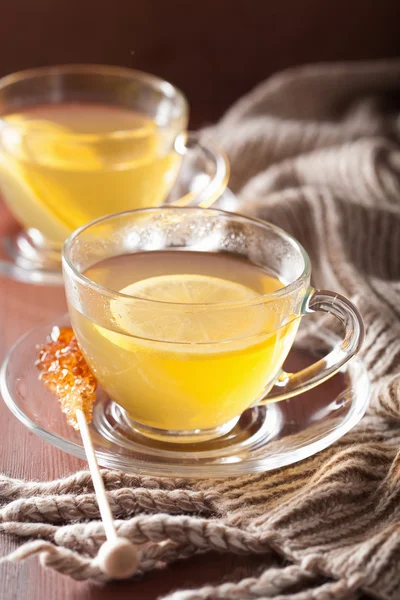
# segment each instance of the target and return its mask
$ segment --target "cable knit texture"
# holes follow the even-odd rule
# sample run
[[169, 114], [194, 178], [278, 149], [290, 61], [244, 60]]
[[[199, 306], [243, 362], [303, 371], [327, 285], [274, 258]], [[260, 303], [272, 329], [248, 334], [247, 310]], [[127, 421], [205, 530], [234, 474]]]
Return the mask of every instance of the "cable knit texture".
[[[168, 596], [169, 600], [259, 599], [292, 600], [355, 600], [366, 593], [384, 600], [400, 599], [400, 311], [400, 61], [304, 67], [272, 77], [234, 105], [216, 126], [207, 130], [223, 146], [232, 164], [231, 188], [241, 200], [241, 211], [271, 221], [292, 233], [307, 249], [312, 259], [314, 285], [342, 292], [358, 304], [366, 323], [366, 338], [362, 354], [373, 384], [372, 404], [361, 424], [332, 447], [295, 465], [271, 472], [226, 480], [190, 481], [137, 476], [106, 470], [102, 472], [118, 532], [140, 546], [140, 572], [160, 568], [179, 558], [212, 551], [262, 555], [262, 566], [250, 577], [192, 590], [180, 590]], [[24, 543], [5, 560], [17, 561], [38, 554], [43, 565], [78, 579], [104, 579], [95, 558], [105, 538], [89, 473], [81, 472], [57, 481], [39, 483], [0, 478], [0, 530], [19, 537]]]

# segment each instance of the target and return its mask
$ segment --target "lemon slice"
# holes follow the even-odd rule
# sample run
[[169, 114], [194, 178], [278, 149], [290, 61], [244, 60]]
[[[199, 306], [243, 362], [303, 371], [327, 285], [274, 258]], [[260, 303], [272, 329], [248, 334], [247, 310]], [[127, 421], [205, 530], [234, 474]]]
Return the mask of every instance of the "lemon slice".
[[[261, 296], [257, 292], [241, 284], [220, 278], [201, 275], [181, 274], [154, 277], [136, 282], [120, 290], [124, 294], [135, 297], [128, 300], [120, 299], [111, 301], [110, 309], [119, 331], [143, 339], [185, 344], [191, 343], [205, 344], [246, 338], [262, 332], [265, 321], [265, 312], [262, 304], [253, 306], [233, 306], [228, 303], [254, 300]], [[159, 302], [147, 302], [151, 300]]]
[[[27, 177], [25, 172], [18, 160], [15, 160], [10, 152], [0, 152], [0, 171], [1, 189], [4, 197], [15, 215], [21, 223], [31, 227], [35, 227], [45, 233], [47, 239], [56, 241], [61, 239], [63, 242], [71, 232], [71, 228], [67, 227], [58, 215], [50, 213], [47, 206], [43, 203], [33, 181]], [[21, 204], [21, 198], [24, 199]]]
[[12, 115], [6, 118], [6, 123], [12, 127], [5, 131], [5, 144], [9, 152], [18, 158], [29, 162], [49, 165], [54, 167], [77, 166], [81, 168], [100, 168], [102, 163], [97, 155], [96, 149], [89, 144], [81, 144], [74, 136], [74, 132], [64, 125], [43, 119], [28, 119], [18, 115]]
[[205, 304], [228, 303], [247, 300], [257, 297], [259, 294], [248, 287], [232, 281], [216, 277], [201, 275], [196, 275], [177, 274], [173, 275], [158, 276], [138, 281], [120, 290], [121, 293], [131, 296], [166, 302], [188, 304]]
[[5, 120], [7, 124], [11, 126], [6, 133], [6, 143], [8, 150], [20, 159], [57, 168], [84, 170], [92, 170], [131, 163], [133, 161], [147, 162], [156, 156], [158, 138], [156, 134], [156, 124], [152, 121], [135, 124], [137, 128], [118, 134], [111, 135], [112, 131], [101, 131], [102, 122], [96, 122], [96, 133], [81, 132], [53, 120], [27, 118], [23, 115], [10, 115]]

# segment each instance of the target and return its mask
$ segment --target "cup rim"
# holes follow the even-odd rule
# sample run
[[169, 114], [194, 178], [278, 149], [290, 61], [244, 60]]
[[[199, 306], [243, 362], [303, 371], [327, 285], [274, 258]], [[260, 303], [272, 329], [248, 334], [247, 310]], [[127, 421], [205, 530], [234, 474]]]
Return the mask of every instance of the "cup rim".
[[[167, 307], [181, 307], [197, 309], [209, 307], [213, 309], [240, 308], [255, 306], [271, 302], [283, 297], [302, 287], [304, 283], [309, 280], [311, 273], [311, 264], [309, 256], [303, 246], [291, 235], [281, 228], [271, 223], [258, 218], [243, 215], [214, 208], [188, 207], [162, 206], [137, 209], [115, 213], [98, 218], [77, 229], [68, 237], [63, 246], [62, 255], [63, 277], [67, 273], [84, 286], [88, 287], [96, 293], [114, 300], [129, 301], [139, 301], [149, 304]], [[304, 264], [301, 274], [292, 282], [275, 291], [262, 294], [253, 299], [230, 302], [206, 303], [182, 303], [151, 299], [125, 294], [102, 285], [95, 282], [79, 271], [73, 263], [70, 257], [70, 250], [75, 240], [85, 231], [94, 226], [111, 219], [125, 217], [138, 214], [146, 214], [165, 211], [186, 212], [196, 212], [201, 211], [240, 219], [244, 221], [256, 224], [267, 230], [273, 231], [288, 241], [302, 256]]]
[[[186, 124], [188, 112], [188, 100], [183, 92], [173, 84], [157, 76], [147, 72], [130, 68], [92, 63], [67, 63], [56, 65], [31, 68], [14, 72], [0, 78], [0, 93], [8, 86], [25, 79], [34, 79], [39, 76], [55, 76], [69, 73], [74, 74], [112, 75], [137, 80], [160, 92], [163, 96], [172, 100], [176, 99], [180, 106], [181, 114], [179, 118], [184, 120]], [[66, 139], [90, 142], [95, 140], [107, 138], [122, 138], [140, 135], [140, 130], [133, 128], [119, 129], [101, 134], [93, 133], [73, 133], [67, 132], [63, 133]], [[15, 124], [11, 124], [4, 120], [4, 115], [0, 115], [0, 121], [5, 128], [18, 129]], [[54, 133], [42, 133], [50, 138], [60, 134]], [[159, 129], [164, 128], [160, 125]]]

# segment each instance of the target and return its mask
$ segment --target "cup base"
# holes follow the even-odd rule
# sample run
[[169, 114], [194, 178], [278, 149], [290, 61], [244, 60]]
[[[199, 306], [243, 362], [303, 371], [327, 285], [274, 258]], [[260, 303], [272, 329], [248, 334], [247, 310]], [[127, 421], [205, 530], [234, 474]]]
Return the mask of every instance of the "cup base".
[[103, 390], [99, 390], [93, 414], [93, 426], [100, 435], [111, 443], [124, 448], [129, 452], [141, 449], [146, 454], [181, 456], [191, 457], [208, 455], [217, 457], [224, 456], [235, 448], [239, 451], [246, 451], [250, 448], [257, 447], [261, 440], [272, 439], [277, 433], [281, 425], [281, 418], [279, 409], [275, 406], [265, 407], [255, 407], [247, 410], [240, 416], [217, 428], [205, 431], [171, 431], [167, 432], [144, 426], [132, 420], [127, 412], [109, 398]]
[[132, 419], [126, 411], [119, 407], [121, 416], [132, 430], [152, 440], [173, 444], [191, 444], [204, 442], [217, 439], [229, 433], [237, 424], [241, 416], [239, 416], [220, 426], [211, 429], [203, 430], [164, 430], [143, 425]]
[[55, 247], [45, 244], [39, 232], [32, 230], [26, 231], [21, 229], [21, 231], [8, 235], [0, 239], [0, 274], [4, 275], [15, 280], [30, 283], [57, 285], [62, 285], [61, 254], [61, 250]]

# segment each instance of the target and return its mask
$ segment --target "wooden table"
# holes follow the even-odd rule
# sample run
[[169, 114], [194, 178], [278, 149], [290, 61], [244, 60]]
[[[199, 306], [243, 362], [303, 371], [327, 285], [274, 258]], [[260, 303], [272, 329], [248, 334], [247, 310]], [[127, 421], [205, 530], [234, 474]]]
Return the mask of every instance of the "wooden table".
[[[22, 598], [29, 600], [53, 600], [73, 598], [77, 600], [112, 600], [118, 592], [118, 599], [122, 600], [135, 597], [141, 600], [153, 600], [174, 590], [187, 587], [199, 587], [206, 583], [219, 582], [234, 570], [238, 578], [249, 575], [257, 564], [262, 564], [262, 557], [240, 557], [212, 554], [179, 562], [156, 574], [151, 573], [138, 580], [110, 584], [103, 586], [77, 582], [48, 570], [43, 569], [36, 558], [18, 565], [7, 563], [0, 564], [0, 600], [16, 600]], [[16, 478], [47, 480], [61, 477], [75, 471], [87, 468], [85, 463], [54, 448], [32, 433], [11, 414], [4, 403], [0, 400], [0, 472]], [[43, 321], [48, 320], [67, 311], [63, 288], [21, 284], [0, 277], [0, 362], [14, 342], [29, 329]], [[13, 220], [0, 201], [0, 236], [15, 226]], [[17, 541], [6, 535], [0, 535], [0, 557], [16, 548]], [[341, 384], [333, 379], [330, 384], [333, 390]], [[315, 397], [311, 391], [308, 401], [312, 402]]]

